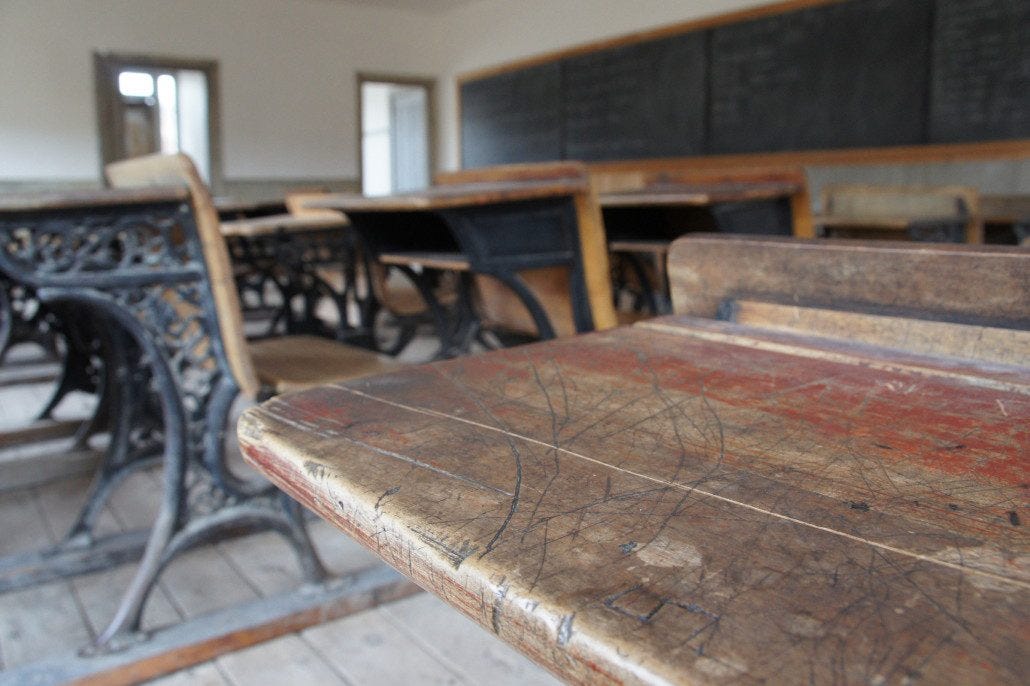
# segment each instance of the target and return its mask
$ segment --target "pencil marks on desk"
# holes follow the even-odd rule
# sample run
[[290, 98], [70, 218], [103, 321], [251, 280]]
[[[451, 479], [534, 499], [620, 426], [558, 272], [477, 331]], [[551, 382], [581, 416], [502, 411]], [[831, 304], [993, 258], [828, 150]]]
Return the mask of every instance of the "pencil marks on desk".
[[[1030, 560], [1025, 529], [1010, 522], [1026, 505], [1025, 452], [1030, 401], [1021, 394], [896, 370], [807, 359], [803, 366], [786, 354], [655, 332], [622, 331], [426, 367], [316, 391], [275, 406], [275, 420], [316, 426], [305, 452], [330, 468], [325, 483], [385, 532], [381, 554], [503, 638], [518, 644], [545, 664], [612, 664], [642, 678], [775, 679], [806, 672], [816, 681], [974, 680], [979, 663], [996, 665], [998, 679], [1015, 678], [1029, 655], [1016, 639], [1027, 627], [1020, 610], [1030, 599]], [[337, 461], [336, 426], [369, 447]], [[411, 468], [382, 457], [383, 450], [407, 456], [434, 469]], [[598, 662], [598, 645], [614, 651]]]

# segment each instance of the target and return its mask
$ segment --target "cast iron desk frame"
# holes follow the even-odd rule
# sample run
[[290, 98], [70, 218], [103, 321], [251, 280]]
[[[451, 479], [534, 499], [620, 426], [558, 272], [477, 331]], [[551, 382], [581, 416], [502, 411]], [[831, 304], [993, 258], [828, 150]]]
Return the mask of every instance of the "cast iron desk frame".
[[[236, 270], [236, 281], [244, 309], [274, 312], [263, 336], [309, 334], [373, 347], [370, 331], [376, 304], [367, 283], [359, 283], [368, 272], [367, 257], [344, 219], [282, 214], [224, 221], [220, 225]], [[331, 304], [338, 323], [334, 326], [327, 324], [318, 314], [319, 304], [326, 301]], [[321, 269], [338, 269], [342, 277], [341, 289], [337, 289], [322, 276]], [[348, 310], [349, 302], [357, 306], [358, 320], [352, 324]], [[276, 302], [268, 302], [268, 288], [277, 292]]]
[[337, 209], [345, 213], [375, 259], [385, 253], [458, 253], [467, 260], [472, 272], [494, 277], [510, 288], [527, 308], [542, 339], [554, 338], [554, 329], [540, 302], [518, 273], [522, 270], [563, 265], [570, 269], [570, 302], [576, 330], [582, 332], [594, 330], [594, 324], [585, 283], [575, 199], [575, 194], [587, 191], [586, 181], [521, 181], [504, 183], [474, 183], [439, 186], [417, 193], [378, 197], [332, 195], [307, 203], [312, 207]]
[[[271, 528], [284, 536], [297, 554], [306, 581], [321, 581], [326, 574], [311, 544], [298, 505], [267, 482], [239, 479], [225, 465], [224, 434], [231, 407], [239, 392], [224, 351], [208, 273], [186, 191], [180, 189], [141, 190], [7, 198], [0, 202], [0, 271], [13, 280], [30, 285], [43, 303], [67, 303], [118, 330], [108, 363], [120, 389], [110, 447], [69, 536], [52, 550], [4, 560], [5, 585], [13, 588], [98, 569], [143, 555], [139, 566], [110, 624], [95, 642], [99, 650], [115, 648], [138, 630], [144, 604], [161, 571], [176, 555], [227, 532]], [[150, 531], [99, 537], [93, 527], [108, 496], [129, 474], [158, 460], [162, 462], [163, 480], [159, 513]]]
[[[679, 208], [711, 208], [716, 214], [716, 224], [719, 225], [718, 206], [723, 205], [732, 208], [756, 203], [775, 202], [785, 205], [778, 211], [787, 211], [792, 215], [798, 210], [795, 199], [804, 189], [803, 182], [789, 180], [733, 181], [656, 183], [637, 189], [602, 193], [597, 197], [607, 223], [611, 223], [612, 213], [617, 212], [621, 214], [639, 213], [648, 217], [643, 226], [621, 226], [621, 230], [609, 231], [608, 237], [611, 253], [625, 255], [638, 283], [650, 285], [644, 296], [646, 307], [652, 314], [668, 314], [670, 309], [667, 272], [664, 263], [671, 240], [692, 231], [691, 227], [672, 224], [661, 216], [664, 211]], [[653, 256], [656, 261], [656, 283], [652, 283], [641, 255]], [[620, 225], [629, 225], [624, 216]], [[798, 227], [794, 218], [794, 234]], [[801, 199], [807, 203], [807, 195]], [[660, 225], [653, 225], [656, 220]]]

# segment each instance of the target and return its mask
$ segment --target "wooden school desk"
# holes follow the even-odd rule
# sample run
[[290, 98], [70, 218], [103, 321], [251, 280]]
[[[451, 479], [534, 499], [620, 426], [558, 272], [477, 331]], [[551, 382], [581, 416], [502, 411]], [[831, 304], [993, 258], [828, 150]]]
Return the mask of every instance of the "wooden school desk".
[[[647, 307], [653, 314], [668, 314], [670, 310], [666, 261], [671, 241], [688, 232], [706, 229], [690, 225], [690, 219], [681, 214], [685, 210], [707, 208], [716, 215], [716, 225], [720, 224], [718, 205], [735, 208], [724, 218], [731, 226], [724, 229], [729, 232], [736, 226], [748, 233], [771, 234], [780, 230], [800, 235], [811, 228], [808, 221], [808, 198], [804, 176], [800, 173], [785, 172], [780, 174], [756, 174], [653, 182], [641, 187], [600, 193], [598, 197], [603, 213], [610, 252], [627, 256], [638, 281], [649, 289], [644, 295]], [[733, 217], [733, 212], [742, 213], [741, 217]], [[783, 208], [775, 202], [782, 201]]]
[[573, 331], [583, 332], [614, 325], [607, 271], [596, 266], [606, 261], [600, 221], [586, 174], [570, 177], [462, 183], [435, 186], [423, 191], [378, 197], [338, 194], [307, 202], [307, 207], [335, 209], [344, 212], [374, 258], [392, 264], [429, 264], [491, 276], [512, 290], [528, 311], [541, 339], [555, 337], [558, 323], [519, 273], [525, 270], [565, 266], [571, 271], [563, 304]]
[[1030, 542], [1026, 533], [1030, 419], [1030, 253], [998, 249], [825, 241], [689, 238], [676, 241], [670, 259], [676, 315], [624, 328], [411, 368], [395, 374], [314, 389], [249, 410], [238, 428], [246, 457], [276, 483], [421, 585], [572, 683], [1017, 683], [1027, 674], [1030, 596]]

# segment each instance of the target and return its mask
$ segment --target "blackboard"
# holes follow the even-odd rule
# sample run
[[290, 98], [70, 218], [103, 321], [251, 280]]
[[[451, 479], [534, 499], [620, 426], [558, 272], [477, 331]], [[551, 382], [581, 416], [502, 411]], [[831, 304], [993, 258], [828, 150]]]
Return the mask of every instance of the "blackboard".
[[568, 58], [562, 61], [565, 139], [564, 158], [587, 161], [701, 154], [704, 150], [704, 129], [706, 109], [705, 36], [701, 34], [686, 34]]
[[1030, 129], [1030, 0], [938, 0], [934, 31], [935, 36], [930, 121], [930, 139], [935, 142], [954, 142], [1024, 137]]
[[463, 164], [467, 168], [501, 163], [562, 159], [593, 161], [720, 154], [898, 146], [1030, 138], [1030, 0], [843, 0], [727, 24], [716, 25], [559, 58], [547, 63], [466, 81], [461, 85]]
[[922, 140], [927, 97], [926, 78], [929, 56], [930, 0], [862, 0], [811, 8], [717, 28], [712, 31], [712, 112], [708, 152], [725, 153], [863, 147], [912, 143]]
[[462, 163], [465, 169], [507, 163], [533, 162], [562, 159], [560, 64], [549, 63], [543, 65], [501, 74], [492, 78], [466, 83], [461, 88]]

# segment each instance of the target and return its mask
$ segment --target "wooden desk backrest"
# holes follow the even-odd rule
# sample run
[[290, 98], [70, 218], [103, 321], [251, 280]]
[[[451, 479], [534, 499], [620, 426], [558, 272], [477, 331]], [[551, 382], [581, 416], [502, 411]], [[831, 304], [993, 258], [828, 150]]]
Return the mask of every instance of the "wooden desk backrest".
[[[574, 179], [583, 179], [587, 189], [575, 197], [583, 271], [594, 327], [599, 330], [617, 326], [617, 321], [612, 299], [606, 236], [599, 206], [586, 167], [578, 162], [549, 162], [537, 164], [517, 164], [441, 173], [435, 179], [441, 185], [466, 183]], [[569, 295], [569, 270], [561, 267], [526, 270], [521, 275], [542, 304], [558, 336], [573, 335], [575, 331]], [[490, 277], [476, 277], [482, 315], [488, 321], [514, 331], [535, 334], [536, 329], [527, 311], [511, 291]]]
[[191, 159], [180, 153], [169, 155], [150, 155], [112, 163], [104, 168], [109, 185], [118, 188], [157, 186], [185, 186], [189, 190], [208, 274], [219, 324], [219, 331], [230, 368], [241, 391], [251, 397], [256, 396], [260, 387], [245, 339], [240, 302], [225, 242], [221, 232], [219, 218], [208, 189], [200, 177]]
[[919, 353], [955, 355], [1002, 363], [1026, 364], [1030, 357], [1030, 251], [1012, 247], [900, 243], [884, 241], [800, 241], [785, 239], [695, 235], [676, 240], [670, 251], [669, 274], [674, 313], [703, 317], [727, 319], [766, 328], [789, 330], [844, 340], [907, 348]]
[[847, 184], [835, 184], [825, 187], [821, 194], [821, 206], [823, 215], [874, 219], [878, 217], [903, 217], [917, 219], [957, 218], [967, 220], [966, 241], [970, 243], [981, 243], [983, 231], [979, 195], [975, 188], [962, 186], [882, 186]]

